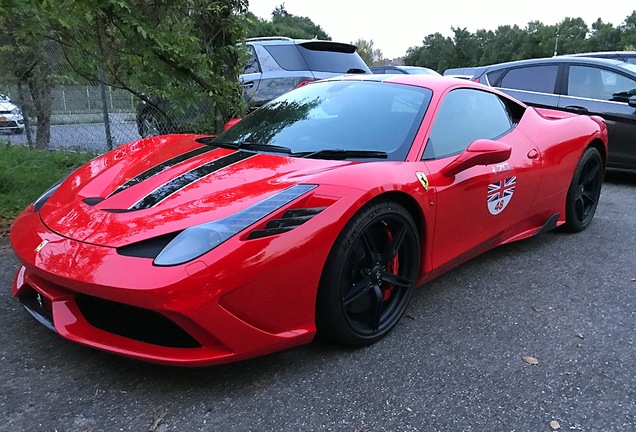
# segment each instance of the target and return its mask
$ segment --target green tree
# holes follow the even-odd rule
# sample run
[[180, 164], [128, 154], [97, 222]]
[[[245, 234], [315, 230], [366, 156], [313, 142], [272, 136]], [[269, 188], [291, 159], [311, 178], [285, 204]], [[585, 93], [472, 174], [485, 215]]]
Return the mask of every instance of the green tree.
[[454, 34], [453, 40], [454, 48], [454, 57], [452, 63], [454, 65], [476, 64], [481, 57], [482, 51], [479, 41], [474, 34], [471, 33], [464, 28], [457, 28], [451, 27]]
[[483, 53], [481, 59], [484, 64], [492, 64], [512, 60], [516, 60], [524, 58], [522, 51], [522, 46], [527, 33], [516, 25], [513, 26], [505, 25], [500, 26], [496, 29], [492, 38], [486, 46], [484, 46]]
[[621, 46], [621, 32], [619, 28], [615, 27], [610, 23], [604, 23], [600, 18], [592, 24], [592, 33], [589, 39], [588, 49], [591, 51], [608, 51], [615, 50]]
[[271, 21], [263, 20], [248, 12], [245, 17], [248, 37], [257, 37], [280, 36], [298, 39], [310, 39], [331, 40], [331, 38], [320, 26], [316, 24], [309, 18], [292, 15], [287, 12], [283, 3], [272, 11], [272, 17]]
[[441, 33], [437, 33], [429, 35], [424, 38], [422, 47], [412, 47], [408, 49], [404, 59], [405, 64], [430, 68], [441, 73], [446, 69], [457, 66], [454, 61], [454, 44], [450, 37], [444, 37]]
[[621, 31], [621, 42], [620, 40], [621, 48], [619, 49], [629, 50], [631, 47], [632, 51], [636, 45], [636, 10], [634, 10], [625, 20], [619, 27]]
[[[55, 49], [49, 39], [50, 33], [42, 21], [37, 18], [37, 6], [31, 2], [23, 2], [12, 0], [0, 0], [0, 61], [3, 65], [4, 79], [17, 85], [19, 92], [18, 102], [25, 113], [27, 124], [31, 118], [35, 118], [37, 127], [35, 147], [41, 149], [47, 148], [50, 140], [50, 123], [53, 99], [52, 90], [54, 83], [53, 68], [51, 64], [52, 58], [46, 54]], [[26, 129], [30, 143], [30, 130]]]
[[519, 54], [521, 58], [535, 58], [548, 57], [553, 56], [556, 42], [557, 28], [556, 26], [547, 26], [538, 21], [530, 21], [525, 29], [526, 35], [522, 41], [519, 50]]
[[375, 48], [373, 40], [368, 41], [363, 39], [359, 39], [354, 42], [350, 42], [357, 47], [357, 51], [361, 57], [367, 65], [376, 65], [383, 64], [384, 60], [382, 51]]
[[[105, 84], [127, 90], [141, 99], [155, 105], [157, 100], [168, 100], [174, 113], [184, 113], [196, 103], [207, 108], [207, 112], [194, 127], [198, 130], [218, 131], [228, 118], [241, 114], [245, 109], [241, 86], [237, 78], [242, 71], [245, 53], [244, 47], [236, 43], [244, 37], [244, 18], [240, 15], [247, 10], [247, 0], [84, 0], [80, 2], [73, 0], [42, 1], [38, 0], [0, 0], [12, 7], [1, 7], [6, 20], [19, 21], [17, 34], [24, 35], [21, 43], [49, 40], [61, 46], [66, 60], [76, 75], [93, 82], [97, 81], [98, 70], [102, 70]], [[15, 13], [21, 14], [29, 19], [15, 19]]]
[[588, 51], [588, 45], [587, 36], [590, 32], [589, 28], [585, 22], [580, 18], [570, 18], [566, 18], [558, 24], [558, 41], [557, 54], [566, 53], [575, 53]]
[[423, 39], [423, 45], [409, 48], [404, 58], [405, 64], [428, 67], [442, 72], [447, 68], [477, 66], [530, 58], [549, 57], [555, 53], [574, 53], [588, 51], [634, 49], [636, 45], [636, 11], [633, 11], [618, 28], [598, 20], [590, 27], [580, 18], [566, 18], [556, 25], [545, 25], [538, 21], [531, 21], [524, 29], [518, 26], [501, 25], [495, 31], [480, 29], [473, 34], [462, 28], [452, 28], [453, 38], [444, 37], [441, 33], [430, 34]]

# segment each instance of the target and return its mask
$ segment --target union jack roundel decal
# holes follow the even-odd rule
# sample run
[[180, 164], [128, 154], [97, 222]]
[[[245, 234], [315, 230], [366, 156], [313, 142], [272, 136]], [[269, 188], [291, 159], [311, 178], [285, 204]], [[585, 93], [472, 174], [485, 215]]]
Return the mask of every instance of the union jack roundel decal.
[[507, 206], [513, 195], [516, 183], [516, 176], [513, 176], [488, 185], [487, 201], [489, 212], [494, 215], [499, 214]]

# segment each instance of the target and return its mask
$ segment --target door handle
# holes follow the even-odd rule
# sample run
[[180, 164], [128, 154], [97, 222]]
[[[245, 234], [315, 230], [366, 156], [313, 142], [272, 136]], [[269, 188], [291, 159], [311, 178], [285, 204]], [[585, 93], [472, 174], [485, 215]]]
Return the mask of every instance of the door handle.
[[566, 106], [565, 108], [566, 110], [574, 112], [578, 114], [588, 114], [589, 112], [587, 108], [580, 106]]
[[247, 83], [243, 83], [243, 87], [244, 89], [248, 89], [254, 87], [254, 82], [245, 82]]
[[527, 157], [530, 159], [534, 159], [538, 158], [539, 154], [537, 150], [533, 149], [532, 149], [527, 153]]

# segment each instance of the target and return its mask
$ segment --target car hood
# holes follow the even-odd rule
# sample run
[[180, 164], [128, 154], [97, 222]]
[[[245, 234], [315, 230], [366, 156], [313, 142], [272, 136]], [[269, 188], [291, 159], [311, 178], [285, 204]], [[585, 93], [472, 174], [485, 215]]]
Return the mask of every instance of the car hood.
[[296, 158], [264, 153], [257, 153], [211, 146], [198, 143], [195, 135], [170, 135], [140, 140], [124, 146], [95, 159], [72, 173], [49, 198], [39, 211], [43, 223], [53, 231], [68, 238], [92, 244], [118, 247], [226, 217], [296, 184], [312, 184], [318, 175], [355, 162]]
[[0, 112], [4, 111], [9, 112], [17, 108], [18, 107], [14, 104], [10, 102], [0, 102]]

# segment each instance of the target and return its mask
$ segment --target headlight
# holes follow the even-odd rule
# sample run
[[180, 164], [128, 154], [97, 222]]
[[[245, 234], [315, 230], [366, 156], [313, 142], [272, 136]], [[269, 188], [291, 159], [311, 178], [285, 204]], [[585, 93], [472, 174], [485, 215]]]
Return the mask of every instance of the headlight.
[[22, 115], [22, 113], [20, 109], [19, 108], [15, 108], [11, 110], [11, 114], [18, 116]]
[[316, 185], [295, 185], [241, 211], [225, 218], [186, 229], [175, 237], [159, 254], [154, 260], [154, 264], [160, 266], [178, 265], [192, 260], [210, 251], [227, 240], [255, 223], [259, 220], [306, 193], [316, 187]]
[[37, 213], [50, 197], [59, 187], [62, 183], [69, 176], [66, 176], [60, 180], [53, 185], [42, 194], [34, 203], [34, 211]]

